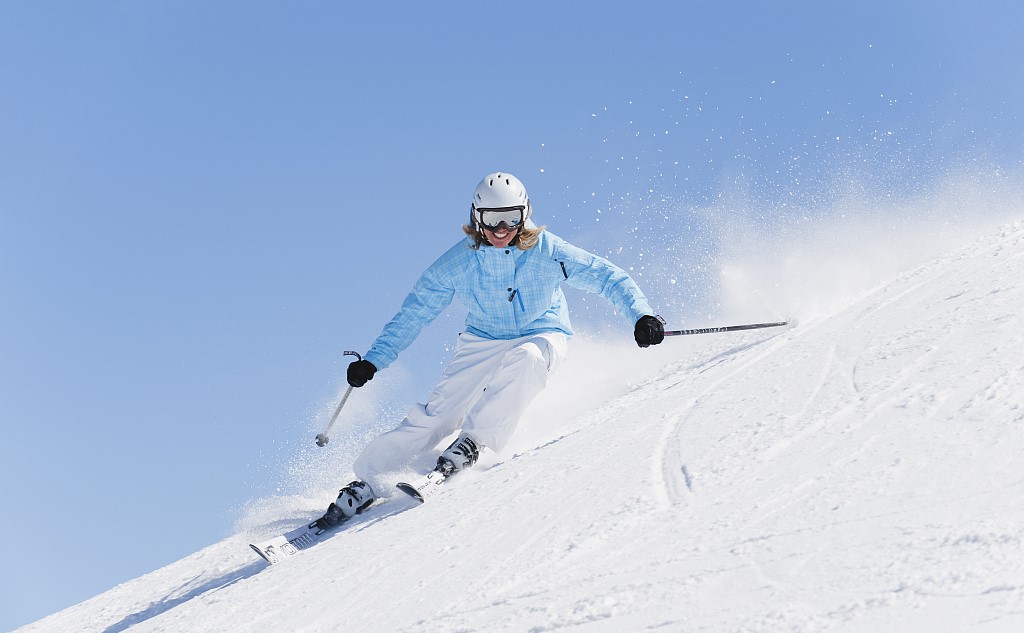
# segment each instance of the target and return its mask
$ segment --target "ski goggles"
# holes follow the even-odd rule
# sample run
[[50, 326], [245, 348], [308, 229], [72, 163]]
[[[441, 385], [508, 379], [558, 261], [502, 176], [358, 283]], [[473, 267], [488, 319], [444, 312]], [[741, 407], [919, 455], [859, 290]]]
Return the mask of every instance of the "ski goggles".
[[476, 208], [477, 214], [478, 223], [487, 229], [496, 230], [503, 222], [508, 229], [517, 229], [521, 227], [525, 220], [525, 206], [515, 206], [511, 207], [491, 208]]

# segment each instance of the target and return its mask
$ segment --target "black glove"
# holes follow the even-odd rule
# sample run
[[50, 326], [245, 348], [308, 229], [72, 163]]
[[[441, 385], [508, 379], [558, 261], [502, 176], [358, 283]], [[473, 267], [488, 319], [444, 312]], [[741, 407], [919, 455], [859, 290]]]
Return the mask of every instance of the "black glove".
[[365, 360], [359, 360], [351, 363], [348, 368], [347, 373], [347, 379], [349, 384], [353, 387], [362, 387], [368, 381], [372, 379], [377, 370], [373, 364]]
[[662, 343], [664, 339], [664, 327], [660, 319], [654, 316], [649, 315], [645, 315], [638, 320], [635, 325], [634, 334], [635, 339], [639, 347], [644, 348]]

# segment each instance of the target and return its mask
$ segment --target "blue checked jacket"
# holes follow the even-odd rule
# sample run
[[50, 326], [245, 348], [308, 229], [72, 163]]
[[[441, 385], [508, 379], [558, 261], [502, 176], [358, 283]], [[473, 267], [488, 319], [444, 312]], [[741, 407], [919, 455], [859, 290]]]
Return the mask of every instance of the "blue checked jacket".
[[643, 315], [655, 315], [640, 289], [627, 273], [607, 260], [572, 245], [545, 230], [534, 247], [524, 251], [513, 246], [498, 248], [484, 244], [477, 250], [470, 248], [473, 239], [462, 240], [438, 258], [422, 275], [404, 301], [400, 310], [385, 327], [364, 357], [380, 370], [387, 367], [413, 342], [423, 328], [437, 317], [457, 295], [468, 311], [466, 332], [489, 339], [512, 339], [544, 332], [556, 331], [571, 335], [572, 331], [567, 307], [560, 283], [601, 295], [634, 324]]

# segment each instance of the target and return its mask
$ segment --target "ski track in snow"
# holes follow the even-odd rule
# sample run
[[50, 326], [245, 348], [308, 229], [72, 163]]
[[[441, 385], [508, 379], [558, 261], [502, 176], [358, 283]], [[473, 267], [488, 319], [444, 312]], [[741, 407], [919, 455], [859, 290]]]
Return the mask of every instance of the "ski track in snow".
[[[272, 568], [252, 558], [243, 533], [24, 628], [18, 632], [385, 631], [403, 632], [593, 631], [951, 631], [1016, 632], [1024, 630], [1024, 287], [1024, 222], [1020, 222], [879, 286], [831, 315], [785, 328], [693, 340], [649, 380], [592, 411], [554, 427], [545, 442], [461, 475], [421, 507], [392, 501], [307, 552]], [[258, 532], [292, 527], [319, 510], [322, 500], [285, 500], [286, 517]]]

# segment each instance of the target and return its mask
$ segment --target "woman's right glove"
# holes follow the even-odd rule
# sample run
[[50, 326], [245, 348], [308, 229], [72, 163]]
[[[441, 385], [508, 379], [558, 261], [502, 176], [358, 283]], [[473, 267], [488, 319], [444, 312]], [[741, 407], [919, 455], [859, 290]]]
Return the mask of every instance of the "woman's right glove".
[[347, 379], [349, 384], [353, 387], [362, 387], [368, 381], [372, 379], [377, 370], [375, 366], [368, 361], [362, 359], [352, 362], [349, 366], [347, 372]]

